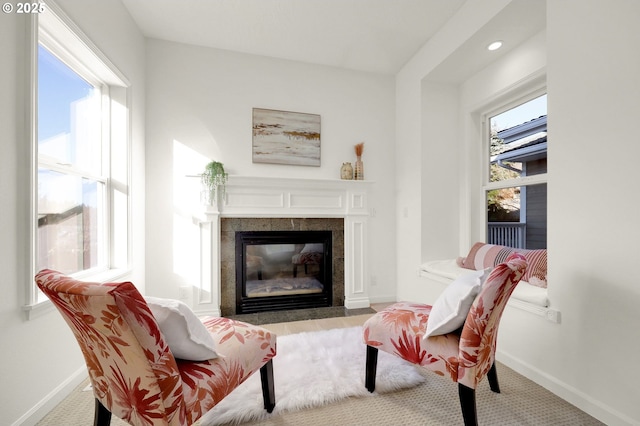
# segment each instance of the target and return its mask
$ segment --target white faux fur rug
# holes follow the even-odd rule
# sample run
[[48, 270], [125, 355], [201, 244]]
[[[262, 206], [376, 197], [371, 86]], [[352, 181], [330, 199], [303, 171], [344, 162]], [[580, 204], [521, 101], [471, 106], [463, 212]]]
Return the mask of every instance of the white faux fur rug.
[[209, 426], [232, 423], [237, 424], [251, 420], [263, 419], [287, 411], [291, 411], [323, 405], [349, 397], [365, 397], [419, 385], [424, 379], [413, 365], [395, 356], [379, 351], [376, 384], [376, 391], [372, 394], [367, 391], [364, 384], [366, 347], [362, 340], [362, 326], [302, 333], [277, 337], [277, 354], [274, 360], [274, 374], [276, 405], [273, 413], [269, 414], [264, 410], [259, 372], [255, 373], [215, 407], [201, 418], [198, 424], [202, 426]]

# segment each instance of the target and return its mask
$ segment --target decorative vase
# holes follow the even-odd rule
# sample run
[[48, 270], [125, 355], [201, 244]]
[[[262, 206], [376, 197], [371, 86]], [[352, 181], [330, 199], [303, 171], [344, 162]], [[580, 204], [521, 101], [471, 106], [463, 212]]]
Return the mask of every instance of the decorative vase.
[[342, 164], [340, 171], [341, 179], [346, 180], [353, 180], [354, 176], [354, 172], [352, 164], [350, 162], [346, 162]]
[[357, 159], [355, 163], [355, 180], [364, 180], [363, 161], [362, 163], [361, 156], [357, 156]]

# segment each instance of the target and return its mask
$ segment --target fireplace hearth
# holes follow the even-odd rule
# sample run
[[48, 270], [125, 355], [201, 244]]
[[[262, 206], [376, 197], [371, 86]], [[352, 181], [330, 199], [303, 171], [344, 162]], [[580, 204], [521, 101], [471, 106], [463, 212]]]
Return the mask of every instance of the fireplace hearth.
[[236, 233], [235, 249], [236, 281], [236, 313], [241, 314], [280, 310], [325, 307], [331, 306], [332, 298], [332, 231], [250, 231]]

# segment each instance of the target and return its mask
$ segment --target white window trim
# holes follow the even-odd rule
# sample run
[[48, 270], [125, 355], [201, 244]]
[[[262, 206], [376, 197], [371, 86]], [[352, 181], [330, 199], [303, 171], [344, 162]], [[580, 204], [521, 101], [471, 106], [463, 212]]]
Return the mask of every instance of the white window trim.
[[[27, 319], [37, 318], [54, 308], [50, 300], [38, 301], [38, 290], [34, 282], [35, 266], [37, 209], [37, 190], [36, 186], [38, 165], [37, 144], [37, 105], [38, 53], [39, 32], [42, 30], [46, 44], [56, 44], [56, 50], [70, 52], [63, 59], [90, 76], [107, 84], [107, 92], [112, 85], [115, 89], [115, 94], [126, 108], [126, 139], [125, 143], [128, 160], [126, 167], [127, 180], [124, 190], [120, 189], [122, 183], [116, 185], [108, 184], [107, 207], [112, 209], [115, 187], [127, 196], [126, 216], [127, 236], [125, 240], [127, 257], [121, 265], [113, 265], [110, 261], [108, 269], [88, 274], [82, 274], [83, 278], [98, 282], [105, 282], [118, 279], [130, 273], [131, 265], [132, 242], [130, 200], [131, 174], [131, 155], [130, 98], [126, 89], [130, 86], [130, 82], [71, 19], [62, 10], [53, 0], [44, 0], [46, 13], [29, 15], [25, 43], [25, 57], [24, 106], [25, 113], [24, 133], [20, 139], [25, 141], [21, 153], [25, 167], [19, 169], [19, 193], [24, 194], [24, 198], [20, 200], [20, 217], [25, 219], [20, 225], [19, 266], [21, 287], [24, 300], [23, 310]], [[86, 66], [76, 61], [72, 52], [88, 52]], [[113, 226], [108, 226], [108, 241], [114, 241]], [[109, 258], [114, 259], [114, 244], [110, 244]]]
[[547, 173], [541, 173], [536, 175], [526, 176], [516, 179], [512, 179], [495, 182], [488, 182], [483, 185], [483, 191], [490, 191], [496, 189], [500, 189], [509, 188], [517, 186], [534, 185], [534, 184], [547, 183]]
[[482, 129], [481, 133], [482, 137], [481, 143], [482, 149], [482, 165], [481, 170], [482, 176], [481, 193], [479, 197], [479, 204], [477, 210], [483, 212], [480, 216], [483, 224], [479, 229], [483, 229], [483, 241], [487, 241], [487, 233], [486, 224], [488, 220], [486, 202], [486, 193], [492, 190], [546, 183], [548, 183], [548, 173], [544, 173], [512, 179], [494, 182], [489, 182], [490, 176], [489, 164], [490, 162], [490, 155], [489, 151], [491, 126], [490, 125], [490, 118], [535, 98], [543, 95], [547, 93], [547, 89], [546, 80], [543, 75], [536, 75], [532, 81], [527, 82], [526, 87], [516, 87], [512, 88], [498, 99], [485, 106], [479, 115], [482, 125]]

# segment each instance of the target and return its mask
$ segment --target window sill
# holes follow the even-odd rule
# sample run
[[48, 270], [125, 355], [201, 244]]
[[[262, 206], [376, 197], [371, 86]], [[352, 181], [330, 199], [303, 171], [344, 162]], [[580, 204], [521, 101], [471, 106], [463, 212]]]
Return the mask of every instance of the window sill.
[[531, 303], [524, 301], [516, 299], [509, 299], [506, 306], [511, 306], [515, 308], [520, 309], [524, 311], [529, 312], [544, 318], [553, 323], [560, 324], [560, 312], [554, 309], [547, 307], [541, 307]]
[[53, 304], [50, 300], [46, 300], [35, 304], [27, 305], [23, 306], [23, 310], [25, 313], [27, 320], [32, 320], [40, 317], [55, 309]]

